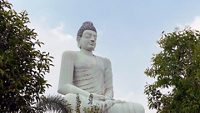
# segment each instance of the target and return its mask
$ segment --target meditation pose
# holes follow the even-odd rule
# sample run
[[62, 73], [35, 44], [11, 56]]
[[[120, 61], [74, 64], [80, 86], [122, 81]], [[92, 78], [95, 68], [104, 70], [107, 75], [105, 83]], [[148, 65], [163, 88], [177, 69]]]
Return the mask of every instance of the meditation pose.
[[109, 59], [97, 56], [93, 54], [96, 44], [97, 36], [97, 32], [95, 27], [94, 27], [92, 22], [87, 21], [83, 23], [83, 24], [78, 31], [77, 36], [77, 40], [80, 51], [66, 51], [63, 53], [61, 65], [60, 76], [59, 80], [58, 93], [64, 95], [67, 101], [71, 106], [74, 111], [71, 112], [76, 113], [75, 109], [77, 104], [76, 99], [78, 93], [81, 102], [80, 111], [82, 113], [84, 113], [83, 108], [88, 106], [88, 99], [91, 94], [93, 97], [93, 104], [98, 106], [102, 109], [102, 113], [144, 113], [144, 108], [140, 104], [127, 102], [113, 99], [113, 87], [111, 63]]

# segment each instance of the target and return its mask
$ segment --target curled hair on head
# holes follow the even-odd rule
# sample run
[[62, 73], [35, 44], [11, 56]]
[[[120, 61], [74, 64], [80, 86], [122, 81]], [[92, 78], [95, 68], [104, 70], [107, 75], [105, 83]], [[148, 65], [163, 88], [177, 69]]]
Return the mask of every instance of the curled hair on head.
[[91, 30], [97, 33], [96, 29], [93, 24], [92, 22], [88, 21], [86, 21], [86, 23], [85, 21], [79, 29], [77, 34], [77, 38], [83, 37], [82, 36], [83, 32], [86, 30]]

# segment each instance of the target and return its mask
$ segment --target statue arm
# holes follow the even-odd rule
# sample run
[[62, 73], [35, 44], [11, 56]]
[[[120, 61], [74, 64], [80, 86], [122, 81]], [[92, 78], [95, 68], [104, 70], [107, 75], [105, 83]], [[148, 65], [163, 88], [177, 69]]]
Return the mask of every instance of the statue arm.
[[90, 94], [90, 93], [77, 87], [73, 85], [73, 77], [74, 67], [75, 53], [72, 51], [67, 51], [63, 53], [62, 58], [61, 64], [60, 75], [58, 89], [58, 93], [62, 94], [64, 95], [68, 93], [72, 93], [76, 94], [78, 93], [85, 96], [89, 96]]
[[106, 64], [105, 77], [104, 76], [105, 80], [104, 79], [105, 83], [105, 91], [104, 95], [108, 98], [113, 99], [113, 94], [114, 96], [113, 91], [113, 83], [112, 72], [111, 63], [109, 59], [106, 59]]

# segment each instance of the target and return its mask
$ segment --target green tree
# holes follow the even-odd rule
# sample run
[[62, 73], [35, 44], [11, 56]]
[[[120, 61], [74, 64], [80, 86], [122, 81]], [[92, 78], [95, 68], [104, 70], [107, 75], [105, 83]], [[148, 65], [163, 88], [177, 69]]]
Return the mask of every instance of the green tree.
[[18, 13], [13, 9], [11, 4], [4, 0], [0, 0], [0, 113], [11, 112], [24, 112], [22, 113], [31, 112], [36, 112], [36, 107], [34, 107], [35, 102], [40, 100], [40, 96], [45, 92], [45, 88], [49, 86], [44, 79], [44, 75], [48, 72], [50, 67], [52, 64], [52, 57], [46, 52], [42, 52], [36, 48], [40, 47], [43, 43], [36, 38], [37, 36], [33, 29], [28, 28], [27, 25], [29, 23], [29, 19], [25, 11]]
[[163, 34], [160, 40], [158, 43], [162, 49], [160, 53], [154, 55], [152, 59], [152, 63], [151, 67], [146, 69], [145, 74], [150, 77], [155, 78], [154, 82], [145, 86], [145, 93], [148, 97], [149, 108], [155, 109], [160, 113], [200, 113], [200, 32], [196, 30], [191, 30], [190, 28], [186, 28], [183, 30], [179, 30], [169, 33]]

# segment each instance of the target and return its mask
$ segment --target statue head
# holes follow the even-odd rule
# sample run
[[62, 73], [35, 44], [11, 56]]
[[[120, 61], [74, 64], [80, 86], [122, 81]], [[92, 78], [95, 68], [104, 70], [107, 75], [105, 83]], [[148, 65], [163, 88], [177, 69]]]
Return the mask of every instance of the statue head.
[[85, 49], [89, 51], [93, 51], [96, 46], [96, 42], [97, 34], [96, 28], [94, 26], [92, 22], [88, 21], [87, 21], [82, 24], [82, 25], [79, 29], [77, 35], [77, 39], [78, 45], [80, 49]]

